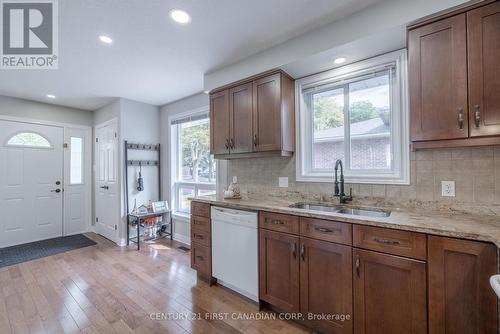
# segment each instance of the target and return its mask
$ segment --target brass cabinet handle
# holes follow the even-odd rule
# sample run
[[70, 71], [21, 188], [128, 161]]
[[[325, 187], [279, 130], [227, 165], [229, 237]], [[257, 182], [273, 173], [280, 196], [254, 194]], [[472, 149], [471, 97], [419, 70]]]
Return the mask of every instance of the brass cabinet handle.
[[293, 257], [296, 258], [297, 254], [296, 253], [296, 243], [294, 242], [292, 243], [291, 244], [291, 249]]
[[203, 261], [204, 260], [203, 256], [198, 256], [200, 255], [196, 256], [196, 258]]
[[256, 147], [258, 143], [257, 133], [256, 135], [255, 133], [253, 140], [254, 146]]
[[480, 106], [476, 104], [475, 106], [474, 104], [475, 114], [475, 124], [476, 128], [479, 128], [480, 126], [481, 115], [480, 110]]
[[283, 221], [279, 220], [273, 220], [269, 223], [276, 225], [284, 225], [285, 223]]
[[400, 243], [400, 241], [394, 240], [383, 239], [376, 237], [372, 239], [374, 240], [373, 241], [383, 244], [392, 245], [399, 245]]
[[302, 243], [300, 253], [300, 255], [303, 261], [305, 261], [305, 245], [306, 244]]
[[195, 238], [202, 239], [204, 239], [203, 235], [200, 235], [195, 233], [195, 235], [194, 233]]
[[226, 141], [225, 145], [226, 149], [229, 149], [229, 139], [226, 139]]
[[459, 110], [458, 116], [458, 120], [459, 128], [462, 129], [463, 129], [464, 123], [464, 111], [462, 107], [460, 107]]
[[314, 229], [319, 232], [324, 233], [333, 233], [333, 230], [327, 228], [319, 227], [315, 227]]
[[234, 140], [231, 138], [229, 142], [229, 145], [231, 149], [234, 149]]
[[359, 255], [356, 255], [355, 264], [355, 268], [357, 276], [360, 277], [360, 259]]

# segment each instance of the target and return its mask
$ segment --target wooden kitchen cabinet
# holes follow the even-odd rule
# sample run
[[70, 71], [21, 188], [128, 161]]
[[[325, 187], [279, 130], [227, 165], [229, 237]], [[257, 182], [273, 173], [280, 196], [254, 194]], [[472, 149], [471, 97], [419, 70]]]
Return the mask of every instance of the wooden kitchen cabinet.
[[252, 83], [248, 83], [229, 89], [229, 96], [230, 134], [229, 144], [231, 153], [248, 153], [253, 151], [253, 130], [252, 126], [253, 112], [252, 89]]
[[411, 134], [413, 149], [443, 148], [454, 147], [494, 145], [500, 144], [500, 67], [500, 1], [484, 1], [461, 7], [453, 11], [415, 23], [408, 28], [409, 76]]
[[289, 312], [299, 312], [299, 238], [289, 234], [261, 229], [259, 229], [259, 291], [260, 299], [269, 303], [277, 307], [282, 311]]
[[354, 334], [372, 334], [427, 333], [426, 279], [426, 267], [425, 262], [376, 252], [354, 249], [353, 255], [354, 323]]
[[301, 259], [300, 268], [300, 309], [306, 318], [308, 314], [314, 314], [318, 315], [325, 314], [332, 315], [349, 316], [348, 320], [337, 319], [327, 320], [313, 320], [309, 322], [319, 328], [330, 333], [352, 333], [352, 248], [349, 246], [306, 238], [300, 238], [300, 255]]
[[468, 138], [467, 74], [467, 51], [466, 28], [466, 14], [461, 14], [408, 31], [409, 54], [409, 71], [411, 134], [411, 141], [417, 141]]
[[220, 154], [229, 154], [230, 125], [229, 102], [229, 92], [227, 89], [210, 95], [210, 142], [211, 154], [217, 155]]
[[272, 155], [291, 156], [295, 148], [294, 91], [294, 81], [284, 72], [280, 70], [275, 70], [243, 80], [216, 90], [210, 94], [210, 102], [211, 115], [217, 117], [212, 119], [211, 136], [215, 136], [215, 140], [211, 141], [211, 152], [217, 159], [247, 158]]
[[468, 58], [469, 88], [469, 111], [470, 137], [497, 135], [500, 134], [500, 43], [500, 2], [496, 2], [486, 6], [477, 8], [467, 13]]
[[429, 334], [457, 333], [497, 333], [497, 298], [489, 284], [489, 277], [497, 272], [496, 247], [486, 243], [435, 236], [428, 236], [428, 275], [429, 289], [428, 293], [429, 315]]

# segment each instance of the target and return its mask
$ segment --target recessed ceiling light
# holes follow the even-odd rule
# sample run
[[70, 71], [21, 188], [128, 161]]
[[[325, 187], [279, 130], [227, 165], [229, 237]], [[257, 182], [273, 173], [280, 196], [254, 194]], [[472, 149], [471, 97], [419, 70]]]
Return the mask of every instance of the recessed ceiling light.
[[172, 9], [170, 12], [170, 16], [174, 21], [178, 23], [185, 24], [189, 23], [191, 20], [191, 19], [190, 15], [186, 12], [182, 10], [176, 9]]
[[113, 42], [112, 38], [111, 38], [108, 36], [104, 35], [100, 35], [99, 38], [101, 42], [107, 44], [111, 44]]
[[338, 57], [340, 58], [336, 58], [334, 61], [335, 64], [341, 64], [345, 62], [346, 60], [346, 58], [344, 57]]
[[56, 97], [57, 96], [50, 94], [45, 95], [47, 96], [47, 98], [51, 99], [55, 99]]

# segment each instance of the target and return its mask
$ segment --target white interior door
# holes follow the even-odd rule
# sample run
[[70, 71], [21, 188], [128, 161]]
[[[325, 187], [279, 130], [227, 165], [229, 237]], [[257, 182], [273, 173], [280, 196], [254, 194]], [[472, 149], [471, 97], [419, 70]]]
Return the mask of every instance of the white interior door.
[[63, 232], [63, 184], [63, 129], [59, 127], [9, 121], [0, 121], [0, 247], [19, 244], [61, 236]]
[[115, 122], [105, 125], [96, 127], [96, 194], [95, 198], [96, 218], [96, 231], [103, 236], [117, 243], [117, 227], [119, 220], [119, 191], [117, 179], [118, 140], [117, 135], [117, 124]]

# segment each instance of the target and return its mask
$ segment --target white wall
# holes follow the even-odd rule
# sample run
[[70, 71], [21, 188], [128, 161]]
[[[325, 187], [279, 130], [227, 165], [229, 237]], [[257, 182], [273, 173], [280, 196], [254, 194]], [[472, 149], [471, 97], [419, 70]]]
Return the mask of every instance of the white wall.
[[[209, 101], [208, 95], [204, 93], [200, 93], [166, 105], [160, 108], [160, 114], [161, 112], [160, 121], [161, 143], [163, 147], [162, 152], [163, 156], [170, 158], [170, 130], [169, 117], [206, 107], [208, 107]], [[189, 219], [182, 217], [174, 216], [174, 238], [179, 241], [186, 243], [190, 243], [190, 228]], [[163, 187], [167, 192], [167, 200], [172, 204], [170, 187], [171, 181], [171, 167], [170, 159], [164, 159], [168, 161], [162, 165], [164, 166], [162, 173], [163, 177], [162, 181]]]
[[89, 111], [59, 106], [51, 104], [43, 103], [0, 95], [0, 115], [19, 118], [26, 118], [34, 120], [81, 125], [90, 126], [93, 124], [93, 113]]
[[[393, 29], [400, 29], [413, 21], [451, 7], [467, 2], [467, 0], [388, 0], [369, 7], [350, 16], [292, 39], [249, 57], [241, 61], [204, 75], [204, 90], [210, 90], [240, 79], [268, 70], [281, 67], [319, 53], [342, 46], [378, 33], [384, 33]], [[385, 51], [393, 51], [393, 48]]]
[[[126, 167], [124, 161], [124, 140], [132, 143], [155, 144], [160, 143], [160, 116], [159, 107], [152, 105], [125, 99], [120, 99], [120, 144], [122, 175], [124, 175], [125, 167], [128, 171], [129, 210], [133, 210], [134, 200], [137, 200], [137, 206], [144, 204], [148, 204], [149, 201], [158, 201], [159, 174], [158, 167], [152, 166], [142, 168], [142, 176], [144, 180], [144, 191], [141, 192], [137, 191], [137, 179], [139, 171], [139, 167], [134, 166]], [[129, 151], [128, 159], [139, 160], [158, 160], [157, 152], [151, 151]], [[121, 207], [122, 229], [120, 229], [120, 239], [126, 238], [126, 208], [124, 183], [122, 181], [122, 200]], [[161, 162], [166, 165], [166, 158]]]
[[110, 120], [114, 118], [118, 120], [120, 116], [121, 104], [121, 99], [117, 99], [112, 102], [98, 109], [93, 112], [93, 124], [94, 126]]

